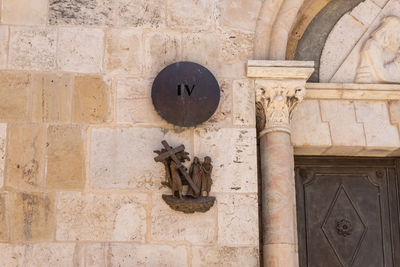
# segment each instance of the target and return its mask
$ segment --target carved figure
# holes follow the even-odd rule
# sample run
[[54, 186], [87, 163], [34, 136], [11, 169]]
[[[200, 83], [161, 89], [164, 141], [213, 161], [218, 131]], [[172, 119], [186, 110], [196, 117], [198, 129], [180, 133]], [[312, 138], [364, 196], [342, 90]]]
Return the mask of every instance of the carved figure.
[[211, 163], [211, 158], [207, 156], [204, 159], [204, 164], [203, 162], [202, 167], [204, 174], [202, 177], [201, 187], [202, 195], [205, 196], [209, 196], [209, 193], [211, 190], [212, 183], [211, 174], [213, 167]]
[[365, 43], [361, 52], [361, 59], [357, 70], [355, 82], [360, 83], [400, 83], [400, 19], [396, 17], [391, 16], [383, 19], [382, 20], [378, 28]]
[[182, 182], [180, 178], [179, 172], [179, 168], [177, 164], [173, 161], [172, 160], [170, 165], [171, 173], [171, 189], [174, 195], [177, 190], [180, 199], [183, 199], [182, 194], [182, 188], [183, 190]]
[[[198, 157], [194, 157], [193, 163], [192, 164], [189, 170], [189, 174], [191, 177], [193, 181], [197, 186], [198, 188], [202, 188], [202, 182], [204, 174], [202, 166]], [[189, 196], [193, 196], [191, 197], [196, 198], [200, 197], [201, 193], [202, 192], [200, 192], [196, 194], [190, 186], [189, 188], [186, 195]]]

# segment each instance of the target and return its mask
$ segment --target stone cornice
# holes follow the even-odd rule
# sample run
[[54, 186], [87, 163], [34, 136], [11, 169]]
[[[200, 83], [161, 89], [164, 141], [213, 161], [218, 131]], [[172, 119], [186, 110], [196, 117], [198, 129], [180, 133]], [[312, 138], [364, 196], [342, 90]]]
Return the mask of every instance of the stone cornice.
[[291, 80], [295, 79], [306, 80], [310, 77], [314, 70], [314, 61], [282, 61], [270, 60], [249, 60], [247, 67], [247, 76], [251, 78], [261, 78], [265, 79], [282, 80]]

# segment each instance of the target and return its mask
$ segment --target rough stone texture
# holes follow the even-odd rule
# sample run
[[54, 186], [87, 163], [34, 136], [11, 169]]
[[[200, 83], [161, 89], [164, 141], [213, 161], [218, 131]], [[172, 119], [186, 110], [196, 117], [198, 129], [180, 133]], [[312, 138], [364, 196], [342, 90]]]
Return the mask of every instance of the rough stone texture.
[[159, 241], [165, 241], [169, 240], [174, 241], [187, 241], [193, 244], [202, 245], [215, 244], [217, 237], [217, 209], [215, 204], [207, 213], [202, 213], [186, 214], [172, 210], [162, 199], [160, 194], [153, 194], [152, 202], [151, 223], [151, 239]]
[[259, 242], [258, 232], [252, 229], [258, 229], [258, 196], [255, 194], [217, 194], [218, 216], [218, 244], [226, 246], [257, 246]]
[[106, 71], [119, 73], [140, 74], [142, 70], [143, 61], [142, 57], [143, 53], [142, 48], [142, 33], [136, 30], [128, 29], [111, 29], [106, 32], [106, 50], [105, 61]]
[[262, 2], [261, 0], [218, 0], [217, 8], [218, 12], [218, 20], [220, 25], [227, 27], [235, 28], [247, 31], [255, 31], [256, 27], [256, 23]]
[[0, 241], [8, 241], [9, 237], [9, 230], [7, 222], [6, 207], [7, 209], [6, 202], [7, 194], [5, 193], [1, 193], [0, 196]]
[[165, 0], [137, 0], [133, 1], [129, 0], [116, 0], [117, 23], [115, 23], [119, 26], [130, 27], [151, 27], [156, 28], [164, 25], [166, 16], [165, 11]]
[[166, 140], [173, 147], [184, 144], [187, 152], [192, 155], [190, 137], [190, 133], [186, 131], [178, 132], [171, 130], [155, 128], [145, 128], [133, 127], [123, 128], [96, 128], [92, 129], [90, 159], [90, 179], [91, 185], [97, 188], [127, 188], [150, 189], [158, 190], [161, 180], [164, 180], [165, 172], [163, 164], [156, 162], [152, 159], [158, 155], [152, 151], [162, 149], [161, 141]]
[[7, 124], [0, 124], [0, 188], [2, 188], [4, 184], [4, 170], [5, 166], [6, 148], [6, 142], [7, 142], [6, 138], [7, 134], [6, 132], [7, 128]]
[[4, 25], [0, 25], [0, 69], [5, 69], [7, 66], [8, 45], [8, 26]]
[[0, 96], [1, 94], [0, 103], [0, 121], [18, 121], [27, 120], [29, 115], [28, 104], [28, 99], [29, 89], [31, 85], [32, 80], [31, 76], [27, 73], [23, 72], [0, 72]]
[[84, 240], [93, 241], [144, 241], [146, 230], [146, 205], [147, 197], [145, 193], [124, 194], [120, 193], [116, 194], [86, 194], [75, 192], [62, 192], [57, 194], [57, 203], [56, 207], [57, 221], [56, 239], [64, 241]]
[[56, 189], [60, 190], [83, 189], [85, 184], [85, 154], [84, 156], [86, 130], [78, 126], [65, 125], [59, 126], [52, 125], [48, 127], [47, 140], [47, 148], [48, 146], [47, 159], [46, 188], [52, 190]]
[[26, 24], [30, 25], [35, 24], [45, 24], [46, 22], [47, 7], [48, 1], [46, 0], [28, 0], [30, 1], [22, 0], [3, 0], [3, 5], [1, 21], [7, 24]]
[[366, 26], [369, 26], [376, 17], [381, 10], [381, 9], [377, 4], [370, 0], [365, 0], [367, 1], [362, 2], [350, 12], [351, 17], [352, 16]]
[[73, 95], [72, 106], [72, 122], [81, 123], [100, 123], [108, 121], [110, 110], [110, 105], [111, 99], [109, 85], [109, 81], [105, 81], [101, 76], [77, 76], [75, 78]]
[[59, 33], [57, 54], [57, 59], [59, 68], [64, 71], [87, 73], [98, 73], [102, 71], [102, 67], [104, 50], [104, 33], [102, 29], [88, 28], [59, 28]]
[[176, 27], [189, 27], [192, 29], [206, 29], [210, 27], [212, 22], [212, 17], [215, 5], [215, 0], [167, 0], [167, 8], [168, 16], [167, 18], [168, 26], [173, 28]]
[[223, 80], [219, 82], [220, 88], [220, 102], [218, 107], [216, 111], [212, 117], [208, 121], [204, 122], [204, 125], [216, 127], [230, 127], [233, 123], [233, 94], [232, 89], [233, 85], [231, 80]]
[[187, 259], [187, 254], [185, 246], [175, 246], [155, 244], [123, 244], [104, 243], [100, 244], [92, 244], [87, 246], [86, 251], [86, 267], [95, 266], [127, 266], [125, 267], [134, 266], [169, 266], [173, 267], [178, 266], [188, 266]]
[[258, 248], [256, 247], [251, 248], [247, 247], [216, 247], [212, 246], [208, 247], [192, 246], [192, 266], [226, 267], [241, 267], [245, 266], [252, 267], [258, 267]]
[[247, 80], [240, 80], [234, 81], [233, 88], [233, 113], [234, 125], [244, 126], [248, 126], [255, 127], [255, 95], [254, 91], [253, 84]]
[[400, 100], [396, 101], [389, 101], [389, 109], [390, 119], [393, 124], [400, 124]]
[[25, 250], [23, 245], [14, 245], [7, 243], [0, 243], [0, 256], [1, 254], [0, 261], [0, 265], [3, 266], [9, 267], [16, 266], [23, 266], [24, 260], [24, 254]]
[[197, 129], [195, 132], [194, 145], [195, 143], [194, 154], [201, 159], [206, 156], [212, 157], [213, 170], [212, 174], [213, 184], [211, 192], [257, 192], [257, 166], [256, 159], [257, 155], [256, 150], [256, 134], [255, 129], [251, 128], [235, 129], [224, 128], [220, 129]]
[[42, 175], [45, 149], [46, 145], [46, 129], [44, 125], [32, 124], [8, 124], [8, 137], [6, 163], [7, 166], [5, 176], [7, 187], [11, 187], [15, 189], [22, 190], [40, 189], [43, 183]]
[[44, 241], [49, 241], [54, 239], [55, 226], [54, 213], [54, 193], [9, 193], [9, 207], [8, 212], [11, 214], [8, 216], [10, 228], [10, 239], [13, 241], [33, 241], [37, 242]]
[[9, 58], [8, 57], [9, 68], [16, 69], [48, 70], [52, 70], [56, 68], [56, 49], [57, 31], [52, 28], [45, 28], [41, 27], [37, 28], [19, 27], [11, 27], [10, 30]]

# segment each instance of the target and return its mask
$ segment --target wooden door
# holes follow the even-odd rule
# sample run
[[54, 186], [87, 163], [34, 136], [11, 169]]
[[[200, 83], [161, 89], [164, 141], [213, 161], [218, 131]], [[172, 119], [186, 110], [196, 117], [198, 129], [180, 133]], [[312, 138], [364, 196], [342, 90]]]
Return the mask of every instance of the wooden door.
[[394, 159], [373, 159], [296, 157], [295, 161], [296, 169], [296, 188], [300, 267], [389, 267], [400, 266], [399, 251], [399, 231], [398, 170], [398, 161]]

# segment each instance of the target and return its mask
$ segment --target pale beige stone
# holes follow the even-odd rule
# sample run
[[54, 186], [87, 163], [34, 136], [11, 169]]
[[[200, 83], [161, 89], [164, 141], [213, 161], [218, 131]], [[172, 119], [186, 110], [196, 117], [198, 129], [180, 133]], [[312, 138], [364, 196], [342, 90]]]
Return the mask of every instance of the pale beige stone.
[[258, 219], [258, 195], [254, 193], [252, 194], [217, 194], [218, 214], [218, 244], [226, 246], [257, 246], [259, 242]]
[[117, 16], [116, 23], [118, 26], [129, 27], [151, 27], [156, 28], [165, 25], [165, 21], [166, 13], [165, 9], [166, 5], [164, 0], [137, 0], [133, 1], [129, 0], [116, 0], [116, 6]]
[[[7, 66], [8, 44], [8, 40], [9, 32], [8, 26], [4, 25], [0, 25], [0, 69], [5, 69]], [[1, 5], [1, 1], [0, 3]]]
[[66, 71], [85, 73], [98, 73], [102, 71], [102, 66], [104, 50], [104, 32], [102, 29], [88, 28], [68, 28], [64, 27], [59, 29], [58, 47], [57, 56], [58, 66], [61, 70]]
[[389, 0], [373, 0], [373, 2], [379, 6], [379, 7], [383, 8]]
[[146, 224], [146, 208], [147, 195], [143, 193], [127, 194], [114, 194], [98, 195], [89, 193], [85, 194], [77, 192], [63, 192], [57, 194], [57, 203], [56, 207], [57, 221], [56, 239], [61, 241], [76, 240], [101, 241], [138, 241], [140, 242], [145, 240]]
[[83, 257], [82, 253], [79, 253], [79, 247], [80, 245], [72, 243], [34, 243], [36, 244], [27, 245], [25, 246], [24, 259], [26, 266], [39, 267], [63, 266], [68, 267], [79, 266], [83, 266]]
[[233, 113], [234, 125], [245, 126], [255, 126], [255, 95], [253, 86], [253, 83], [246, 80], [238, 80], [233, 82]]
[[0, 241], [8, 241], [9, 239], [9, 230], [7, 220], [7, 213], [6, 215], [7, 205], [6, 201], [7, 197], [7, 193], [0, 193]]
[[314, 71], [314, 61], [297, 61], [293, 60], [289, 61], [279, 60], [248, 60], [247, 67], [247, 77], [268, 79], [277, 80], [275, 79], [285, 80], [283, 79], [291, 80], [296, 79], [303, 80], [307, 80], [311, 75]]
[[86, 133], [86, 129], [78, 126], [64, 125], [49, 125], [47, 133], [47, 143], [46, 188], [52, 190], [69, 190], [74, 189], [76, 190], [83, 189], [85, 184], [85, 154], [84, 156]]
[[187, 252], [185, 246], [180, 245], [178, 246], [174, 246], [158, 244], [151, 244], [105, 243], [99, 244], [91, 244], [86, 247], [86, 266], [122, 266], [130, 267], [128, 266], [169, 266], [173, 267], [178, 266], [188, 266]]
[[9, 68], [14, 69], [50, 70], [56, 69], [56, 50], [57, 32], [55, 28], [33, 27], [35, 28], [27, 27], [11, 27], [10, 30], [9, 56], [8, 63]]
[[221, 127], [230, 127], [233, 123], [233, 91], [232, 93], [233, 82], [232, 80], [224, 79], [219, 82], [220, 88], [220, 102], [217, 109], [208, 121], [204, 122], [204, 126]]
[[167, 18], [168, 26], [173, 28], [174, 27], [187, 27], [193, 29], [208, 29], [213, 21], [212, 17], [215, 5], [215, 0], [167, 0], [167, 10], [168, 14]]
[[55, 226], [54, 205], [54, 193], [18, 193], [14, 192], [8, 194], [8, 211], [9, 213], [8, 218], [10, 226], [10, 239], [13, 241], [32, 241], [36, 242], [45, 241], [50, 241], [54, 239]]
[[104, 78], [96, 75], [96, 76], [75, 76], [72, 105], [72, 122], [81, 123], [101, 123], [109, 120], [111, 109], [111, 101], [110, 82]]
[[295, 251], [295, 246], [292, 244], [268, 244], [263, 246], [263, 250], [264, 266], [283, 267], [291, 267], [298, 266], [298, 261], [297, 254]]
[[6, 267], [8, 267], [23, 266], [24, 262], [24, 257], [25, 249], [23, 245], [16, 245], [8, 243], [0, 243], [0, 256], [1, 254], [0, 261], [0, 265]]
[[46, 144], [46, 129], [44, 125], [34, 124], [8, 124], [8, 140], [7, 144], [6, 169], [5, 176], [6, 182], [6, 186], [9, 187], [20, 190], [25, 190], [40, 189], [43, 183], [43, 168], [44, 156]]
[[337, 101], [333, 100], [327, 101], [321, 100], [320, 103], [322, 120], [329, 123], [333, 146], [351, 146], [349, 147], [365, 146], [365, 139], [363, 124], [356, 121], [355, 108], [353, 103], [349, 101]]
[[0, 188], [2, 188], [4, 184], [4, 172], [5, 164], [6, 152], [6, 148], [7, 138], [6, 140], [7, 134], [7, 124], [0, 124]]
[[195, 267], [205, 266], [212, 267], [241, 267], [245, 266], [250, 267], [255, 267], [259, 266], [258, 262], [259, 262], [258, 258], [259, 254], [258, 251], [258, 247], [222, 247], [208, 246], [210, 247], [192, 246], [192, 266]]
[[246, 128], [240, 129], [226, 128], [218, 129], [207, 128], [203, 129], [196, 129], [194, 140], [194, 154], [202, 160], [206, 156], [212, 157], [213, 171], [212, 173], [213, 185], [210, 193], [218, 192], [257, 192], [257, 171], [256, 132], [255, 128]]
[[2, 13], [1, 21], [6, 24], [26, 24], [30, 25], [35, 24], [45, 24], [47, 17], [47, 10], [48, 0], [3, 0]]
[[350, 12], [350, 15], [362, 23], [366, 26], [369, 26], [373, 21], [381, 10], [381, 9], [375, 2], [371, 0], [367, 0], [362, 2], [357, 6]]
[[142, 66], [144, 61], [142, 58], [143, 53], [142, 48], [142, 33], [136, 30], [128, 29], [111, 29], [106, 32], [106, 52], [105, 61], [106, 71], [111, 72], [121, 73], [140, 74], [142, 70]]
[[117, 111], [117, 122], [122, 123], [150, 123], [154, 125], [158, 125], [162, 126], [168, 123], [160, 117], [156, 111], [152, 102], [151, 98], [143, 98], [141, 99], [117, 99], [116, 107]]
[[295, 111], [293, 112], [293, 116], [291, 121], [292, 139], [292, 143], [295, 148], [300, 147], [319, 147], [323, 149], [331, 146], [331, 139], [330, 134], [329, 127], [328, 123], [322, 122], [320, 112], [319, 104], [317, 100], [305, 100], [299, 104]]
[[161, 140], [167, 140], [170, 145], [174, 147], [184, 144], [187, 152], [192, 154], [190, 138], [191, 136], [189, 131], [176, 132], [171, 130], [156, 128], [123, 127], [119, 128], [92, 128], [90, 159], [90, 182], [92, 186], [99, 188], [128, 188], [151, 189], [158, 190], [161, 181], [163, 181], [165, 176], [165, 170], [163, 164], [154, 162], [153, 158], [158, 155], [152, 151], [162, 149]]
[[147, 76], [151, 77], [155, 77], [160, 71], [168, 65], [173, 63], [179, 60], [181, 56], [181, 35], [178, 33], [171, 32], [167, 33], [149, 33], [145, 35], [145, 46], [146, 68], [146, 72]]
[[400, 100], [396, 100], [398, 101], [389, 101], [389, 111], [391, 123], [396, 124], [400, 124]]
[[221, 25], [226, 27], [235, 28], [247, 31], [255, 31], [256, 27], [257, 20], [260, 10], [262, 4], [262, 0], [218, 0], [217, 9], [219, 14], [218, 21]]
[[366, 138], [366, 142], [367, 146], [374, 149], [381, 148], [395, 148], [400, 146], [400, 142], [399, 135], [397, 127], [391, 124], [389, 119], [388, 108], [385, 102], [379, 101], [372, 102], [366, 101], [357, 101], [355, 103], [357, 120], [365, 124], [364, 126]]
[[[202, 213], [186, 214], [172, 210], [163, 200], [160, 193], [154, 193], [152, 200], [152, 211], [151, 215], [152, 219], [151, 232], [151, 236], [152, 240], [161, 241], [187, 241], [194, 245], [203, 245], [214, 244], [217, 240], [217, 209], [216, 207], [217, 203], [206, 213]], [[170, 190], [163, 190], [169, 193]]]

